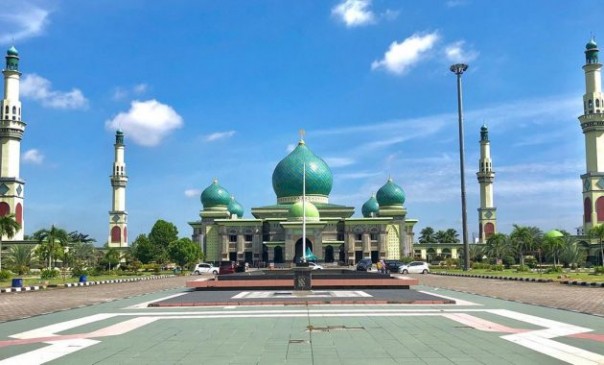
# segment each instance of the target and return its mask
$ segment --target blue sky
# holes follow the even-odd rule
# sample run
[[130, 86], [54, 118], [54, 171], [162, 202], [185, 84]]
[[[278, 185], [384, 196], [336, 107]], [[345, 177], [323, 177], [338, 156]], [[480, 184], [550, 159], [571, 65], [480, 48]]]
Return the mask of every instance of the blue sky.
[[119, 124], [126, 134], [127, 200], [130, 239], [147, 232], [158, 218], [175, 223], [182, 237], [192, 234], [187, 222], [197, 220], [201, 205], [198, 194], [216, 177], [245, 208], [245, 217], [251, 217], [250, 208], [277, 202], [271, 184], [272, 170], [298, 140], [298, 129], [305, 128], [307, 145], [330, 164], [335, 179], [329, 202], [354, 206], [357, 210], [391, 176], [406, 191], [408, 216], [419, 220], [416, 233], [426, 226], [461, 229], [455, 75], [449, 71], [450, 64], [463, 61], [471, 65], [463, 77], [466, 148], [466, 183], [470, 233], [477, 233], [479, 130], [483, 122], [489, 126], [495, 179], [495, 193], [499, 230], [508, 234], [513, 224], [536, 225], [543, 229], [563, 228], [572, 232], [581, 224], [581, 174], [585, 172], [583, 136], [577, 118], [582, 111], [584, 48], [592, 33], [599, 39], [604, 12], [599, 1], [563, 2], [537, 1], [420, 1], [369, 0], [147, 1], [39, 1], [5, 0], [0, 18], [0, 46], [16, 45], [21, 56], [23, 119], [28, 124], [22, 144], [21, 176], [26, 182], [25, 215], [26, 233], [54, 225], [87, 233], [103, 244], [107, 238], [111, 192], [110, 181], [115, 126]]

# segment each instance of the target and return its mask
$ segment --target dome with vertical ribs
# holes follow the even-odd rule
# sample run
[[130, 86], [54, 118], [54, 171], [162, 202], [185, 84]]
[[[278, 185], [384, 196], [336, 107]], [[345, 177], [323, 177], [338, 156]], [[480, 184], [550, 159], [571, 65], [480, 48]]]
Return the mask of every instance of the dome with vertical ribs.
[[235, 200], [234, 196], [232, 196], [230, 202], [228, 206], [228, 210], [230, 215], [237, 215], [238, 219], [242, 217], [244, 213], [244, 210], [240, 203]]
[[210, 186], [209, 186], [202, 192], [201, 197], [201, 201], [204, 208], [209, 208], [219, 206], [228, 206], [231, 201], [231, 194], [225, 189], [218, 184], [218, 180], [215, 179]]
[[365, 202], [362, 207], [362, 211], [363, 217], [374, 217], [378, 215], [379, 211], [379, 205], [377, 200], [375, 194], [373, 194], [368, 201]]
[[402, 206], [405, 201], [405, 194], [402, 188], [395, 183], [393, 181], [390, 177], [386, 184], [381, 187], [378, 191], [376, 197], [378, 203], [380, 207], [393, 206]]

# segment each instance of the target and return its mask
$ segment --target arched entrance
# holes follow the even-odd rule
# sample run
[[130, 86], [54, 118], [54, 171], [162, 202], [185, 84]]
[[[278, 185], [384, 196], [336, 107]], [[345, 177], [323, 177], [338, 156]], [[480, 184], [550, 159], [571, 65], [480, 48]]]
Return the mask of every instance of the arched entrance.
[[340, 245], [339, 250], [339, 262], [345, 263], [345, 249], [344, 245]]
[[266, 244], [263, 244], [262, 246], [262, 250], [261, 261], [265, 263], [266, 263], [269, 261], [269, 257], [268, 248]]
[[276, 246], [274, 249], [274, 263], [284, 263], [283, 250], [281, 246]]
[[[301, 238], [296, 242], [295, 247], [295, 254], [293, 262], [296, 263], [302, 258], [302, 238]], [[312, 251], [313, 248], [312, 243], [307, 237], [306, 240], [306, 247], [308, 251], [308, 247]]]
[[325, 257], [324, 255], [325, 261], [326, 263], [330, 263], [334, 262], [334, 250], [332, 246], [330, 245], [325, 247]]

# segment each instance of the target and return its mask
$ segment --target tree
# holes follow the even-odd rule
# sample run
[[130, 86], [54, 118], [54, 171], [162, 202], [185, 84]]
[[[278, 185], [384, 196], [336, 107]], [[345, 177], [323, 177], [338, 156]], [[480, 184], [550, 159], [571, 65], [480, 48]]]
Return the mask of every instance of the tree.
[[68, 234], [70, 243], [78, 243], [76, 242], [85, 243], [93, 243], [97, 240], [93, 238], [86, 234], [77, 231], [73, 231]]
[[52, 268], [53, 258], [56, 262], [57, 257], [62, 257], [69, 242], [69, 235], [64, 229], [58, 228], [52, 225], [50, 229], [45, 229], [35, 232], [33, 236], [37, 238], [39, 245], [38, 250], [40, 255], [48, 260], [48, 268]]
[[447, 241], [446, 232], [442, 230], [438, 230], [434, 235], [434, 239], [439, 243], [446, 243]]
[[15, 220], [15, 216], [12, 214], [8, 214], [0, 217], [0, 272], [2, 269], [1, 263], [2, 259], [1, 257], [2, 249], [2, 240], [5, 235], [9, 239], [13, 238], [17, 232], [21, 229], [21, 225]]
[[586, 249], [580, 245], [569, 235], [565, 235], [564, 238], [565, 242], [565, 246], [561, 251], [559, 257], [560, 262], [566, 267], [571, 266], [577, 267], [585, 263], [587, 255]]
[[434, 235], [434, 229], [431, 227], [426, 227], [420, 231], [420, 235], [419, 240], [420, 243], [436, 243], [437, 241]]
[[524, 256], [528, 253], [532, 251], [536, 245], [540, 242], [540, 238], [542, 235], [541, 231], [536, 227], [521, 226], [514, 224], [513, 226], [514, 228], [512, 232], [509, 237], [512, 243], [512, 246], [518, 256], [520, 265], [524, 265]]
[[488, 238], [486, 244], [486, 252], [488, 257], [496, 260], [496, 262], [500, 262], [504, 257], [510, 255], [512, 252], [512, 246], [510, 240], [508, 236], [502, 233], [495, 233]]
[[90, 267], [95, 266], [96, 262], [96, 256], [95, 252], [96, 250], [95, 246], [91, 243], [84, 242], [80, 241], [76, 241], [70, 248], [70, 252], [74, 262], [74, 266], [80, 266]]
[[166, 261], [168, 257], [168, 245], [172, 242], [178, 240], [178, 231], [175, 225], [169, 222], [160, 219], [155, 223], [150, 232], [148, 236], [150, 242], [156, 249], [156, 254], [155, 261], [158, 263], [162, 263]]
[[552, 256], [555, 269], [557, 265], [557, 259], [558, 261], [561, 252], [565, 245], [564, 235], [561, 232], [554, 230], [546, 233], [543, 238], [544, 247], [547, 253]]
[[11, 270], [15, 272], [19, 275], [23, 275], [29, 272], [31, 266], [36, 264], [37, 260], [34, 253], [35, 251], [35, 245], [25, 244], [12, 245], [9, 251], [7, 258], [7, 263], [11, 268]]
[[109, 248], [106, 252], [104, 256], [102, 261], [103, 261], [104, 266], [108, 266], [109, 271], [110, 270], [118, 265], [120, 261], [120, 252], [115, 248]]
[[170, 243], [168, 247], [169, 258], [182, 267], [188, 266], [197, 262], [201, 258], [202, 254], [201, 250], [198, 244], [194, 243], [191, 239], [187, 238], [182, 238], [177, 240]]
[[155, 260], [157, 254], [155, 248], [145, 234], [139, 234], [136, 238], [132, 243], [131, 250], [133, 256], [145, 265]]
[[604, 224], [600, 224], [600, 225], [595, 226], [590, 229], [589, 232], [590, 237], [598, 239], [600, 248], [601, 258], [601, 264], [604, 265], [604, 250], [603, 246], [604, 236]]
[[450, 228], [445, 231], [445, 236], [447, 240], [446, 243], [458, 243], [460, 242], [458, 233], [455, 229], [451, 228]]

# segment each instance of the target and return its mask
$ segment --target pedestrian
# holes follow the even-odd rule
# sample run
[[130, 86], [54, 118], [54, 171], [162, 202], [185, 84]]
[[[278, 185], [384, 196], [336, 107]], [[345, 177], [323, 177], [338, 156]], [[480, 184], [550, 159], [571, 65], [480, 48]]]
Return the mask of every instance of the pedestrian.
[[386, 267], [385, 263], [383, 259], [381, 259], [380, 262], [381, 269], [381, 273], [386, 273]]

